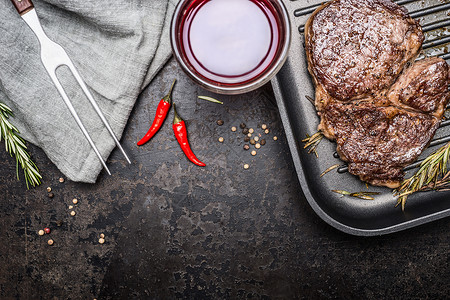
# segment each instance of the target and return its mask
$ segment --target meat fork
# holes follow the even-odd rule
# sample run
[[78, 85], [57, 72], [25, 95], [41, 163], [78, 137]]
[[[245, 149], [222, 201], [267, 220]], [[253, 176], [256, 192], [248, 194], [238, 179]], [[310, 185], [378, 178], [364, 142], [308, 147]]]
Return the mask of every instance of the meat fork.
[[79, 117], [63, 88], [56, 75], [57, 68], [64, 65], [68, 67], [97, 113], [128, 162], [131, 164], [131, 162], [114, 133], [102, 112], [66, 52], [60, 45], [50, 40], [43, 30], [31, 0], [11, 0], [21, 17], [33, 31], [39, 40], [41, 47], [41, 60], [50, 77], [81, 130], [90, 144], [96, 154], [109, 175], [111, 174], [106, 164]]

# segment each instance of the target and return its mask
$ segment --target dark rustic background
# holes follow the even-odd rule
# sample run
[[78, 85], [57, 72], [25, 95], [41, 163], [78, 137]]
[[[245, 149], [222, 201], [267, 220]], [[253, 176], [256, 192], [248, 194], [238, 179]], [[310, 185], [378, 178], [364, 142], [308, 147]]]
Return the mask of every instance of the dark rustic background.
[[[239, 96], [217, 96], [196, 87], [182, 72], [172, 60], [164, 70], [141, 95], [122, 138], [122, 143], [134, 163], [128, 166], [119, 152], [115, 151], [108, 161], [113, 177], [102, 173], [95, 185], [59, 181], [61, 174], [40, 149], [30, 145], [30, 151], [44, 178], [41, 187], [27, 190], [24, 181], [15, 179], [15, 160], [0, 150], [0, 262], [0, 299], [90, 299], [255, 298], [356, 299], [445, 299], [450, 294], [449, 239], [450, 222], [446, 219], [387, 236], [368, 238], [350, 236], [333, 229], [316, 216], [305, 200], [298, 182], [270, 86]], [[188, 162], [179, 148], [171, 129], [172, 112], [162, 129], [151, 142], [139, 148], [134, 144], [147, 131], [158, 101], [167, 91], [173, 78], [179, 79], [173, 95], [180, 114], [187, 121], [192, 149], [207, 164], [207, 168], [199, 168]], [[260, 124], [267, 124], [270, 129], [266, 143], [253, 158], [244, 148], [243, 136], [238, 126], [243, 122], [261, 134]], [[213, 96], [225, 101], [224, 106], [196, 99], [199, 94]], [[76, 215], [71, 217], [69, 208], [74, 197], [80, 201], [74, 208]], [[37, 231], [47, 226], [52, 229], [51, 235], [39, 236]], [[48, 198], [46, 187], [53, 188], [54, 198]], [[105, 244], [98, 244], [100, 233], [105, 233]], [[216, 124], [218, 119], [225, 120], [223, 127]], [[46, 245], [49, 238], [55, 241], [53, 246]], [[247, 171], [242, 168], [245, 162], [251, 166]], [[238, 127], [238, 132], [231, 132], [232, 125]], [[224, 144], [218, 142], [218, 137], [224, 137]]]

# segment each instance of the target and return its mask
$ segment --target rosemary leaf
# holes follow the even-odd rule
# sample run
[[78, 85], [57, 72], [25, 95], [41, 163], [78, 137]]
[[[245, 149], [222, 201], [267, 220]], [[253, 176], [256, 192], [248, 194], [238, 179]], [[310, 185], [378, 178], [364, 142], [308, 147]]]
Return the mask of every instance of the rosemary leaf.
[[325, 171], [319, 176], [322, 177], [329, 172], [341, 166], [338, 164], [336, 164], [332, 166], [325, 170]]
[[315, 100], [311, 97], [307, 95], [305, 96], [310, 103], [314, 105], [315, 105]]
[[374, 198], [370, 196], [360, 194], [356, 193], [357, 194], [353, 194], [349, 196], [365, 200], [374, 200]]
[[198, 96], [198, 98], [204, 100], [215, 103], [222, 104], [224, 103], [220, 101], [211, 97], [205, 96]]
[[30, 160], [30, 156], [26, 150], [27, 148], [25, 142], [18, 134], [20, 133], [16, 127], [8, 120], [13, 114], [11, 109], [3, 103], [0, 103], [0, 142], [3, 138], [5, 142], [5, 149], [12, 157], [14, 154], [16, 161], [16, 175], [19, 180], [19, 167], [23, 170], [27, 189], [31, 185], [33, 187], [40, 184], [42, 177], [35, 163]]
[[351, 193], [343, 190], [333, 190], [331, 191], [342, 195], [351, 195]]

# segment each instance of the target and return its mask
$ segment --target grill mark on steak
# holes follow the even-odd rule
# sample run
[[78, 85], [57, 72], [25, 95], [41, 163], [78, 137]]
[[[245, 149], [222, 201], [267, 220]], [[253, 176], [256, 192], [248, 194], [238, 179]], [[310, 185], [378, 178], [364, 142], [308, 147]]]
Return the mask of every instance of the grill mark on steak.
[[[308, 67], [316, 85], [316, 108], [321, 119], [319, 127], [326, 137], [336, 141], [338, 153], [343, 160], [348, 162], [349, 172], [374, 185], [387, 186], [393, 188], [398, 187], [404, 177], [403, 168], [417, 159], [433, 137], [439, 125], [450, 96], [448, 90], [449, 80], [449, 65], [441, 58], [430, 58], [405, 66], [417, 56], [423, 40], [422, 30], [418, 24], [410, 18], [403, 8], [387, 0], [370, 0], [366, 1], [346, 0], [334, 0], [319, 8], [308, 21], [305, 28]], [[346, 42], [350, 33], [359, 28], [364, 35], [358, 35], [353, 42], [361, 52], [354, 51]], [[352, 24], [356, 20], [365, 20], [370, 24]], [[374, 76], [383, 69], [387, 74], [378, 78]], [[349, 56], [355, 63], [354, 67], [348, 68]], [[332, 75], [337, 73], [339, 77], [334, 80]], [[377, 65], [368, 68], [375, 60]], [[366, 25], [370, 25], [375, 31], [370, 30]], [[336, 38], [342, 34], [341, 42]]]

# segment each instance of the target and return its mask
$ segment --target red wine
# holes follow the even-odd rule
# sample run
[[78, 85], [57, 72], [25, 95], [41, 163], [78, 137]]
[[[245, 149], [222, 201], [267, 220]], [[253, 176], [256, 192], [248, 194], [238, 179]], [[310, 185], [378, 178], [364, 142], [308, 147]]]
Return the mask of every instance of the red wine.
[[181, 51], [188, 63], [191, 70], [207, 80], [222, 85], [238, 85], [252, 80], [266, 71], [272, 64], [276, 57], [280, 47], [282, 33], [280, 32], [279, 21], [270, 0], [194, 0], [190, 4], [179, 24]]

